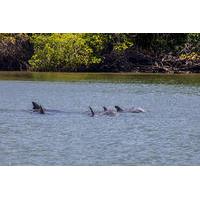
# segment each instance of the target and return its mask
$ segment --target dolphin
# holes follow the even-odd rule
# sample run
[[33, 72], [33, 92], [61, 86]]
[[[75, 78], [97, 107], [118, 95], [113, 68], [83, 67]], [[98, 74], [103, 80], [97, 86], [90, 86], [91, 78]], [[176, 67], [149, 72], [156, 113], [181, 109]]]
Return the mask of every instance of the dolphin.
[[108, 109], [104, 106], [103, 105], [104, 112], [103, 110], [102, 115], [115, 116], [116, 114], [116, 112], [110, 109]]
[[91, 114], [90, 116], [93, 117], [96, 115], [103, 116], [104, 115], [111, 116], [115, 116], [116, 114], [116, 112], [112, 110], [110, 110], [105, 107], [103, 107], [104, 111], [102, 111], [94, 112], [92, 108], [89, 106], [89, 107]]
[[115, 108], [117, 111], [118, 112], [123, 112], [132, 113], [136, 113], [145, 112], [145, 110], [139, 107], [137, 108], [123, 109], [121, 107], [117, 106], [115, 106]]

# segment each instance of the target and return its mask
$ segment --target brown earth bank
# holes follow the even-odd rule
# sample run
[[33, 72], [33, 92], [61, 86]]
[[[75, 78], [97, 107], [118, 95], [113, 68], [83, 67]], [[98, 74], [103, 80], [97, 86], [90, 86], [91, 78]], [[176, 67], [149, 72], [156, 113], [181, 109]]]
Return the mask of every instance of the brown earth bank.
[[[102, 55], [103, 59], [102, 63], [86, 67], [86, 66], [72, 68], [68, 67], [59, 68], [55, 68], [56, 71], [65, 72], [132, 72], [155, 73], [200, 73], [200, 60], [195, 60], [181, 59], [176, 55], [171, 54], [173, 53], [163, 54], [153, 54], [143, 50], [140, 50], [135, 47], [131, 47], [127, 49], [122, 53], [118, 53], [112, 50], [110, 53]], [[0, 71], [29, 71], [30, 67], [28, 61], [33, 54], [33, 47], [30, 42], [28, 38], [24, 37], [18, 39], [18, 38], [14, 41], [4, 41], [0, 43]]]
[[114, 53], [105, 56], [104, 64], [102, 65], [97, 66], [93, 66], [87, 71], [100, 72], [133, 72], [154, 73], [199, 73], [200, 71], [200, 61], [182, 60], [175, 56], [165, 54], [157, 56], [146, 54], [143, 53], [133, 49], [129, 49], [123, 54], [125, 55], [118, 55]]

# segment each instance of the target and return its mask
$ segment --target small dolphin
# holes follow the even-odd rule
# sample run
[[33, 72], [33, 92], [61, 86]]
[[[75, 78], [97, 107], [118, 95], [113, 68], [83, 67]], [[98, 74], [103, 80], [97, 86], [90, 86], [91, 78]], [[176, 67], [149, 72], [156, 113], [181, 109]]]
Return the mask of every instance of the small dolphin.
[[94, 112], [92, 108], [89, 106], [89, 107], [91, 114], [90, 116], [93, 117], [96, 115], [103, 116], [104, 115], [111, 116], [115, 116], [116, 114], [116, 112], [112, 110], [110, 110], [105, 107], [103, 107], [104, 109], [104, 111], [100, 111]]
[[103, 107], [104, 111], [103, 111], [102, 115], [115, 116], [116, 114], [116, 112], [110, 109], [107, 109], [104, 105]]
[[132, 113], [136, 113], [145, 112], [144, 109], [137, 107], [139, 108], [122, 109], [121, 107], [117, 106], [115, 106], [115, 108], [117, 111], [118, 112], [123, 112]]

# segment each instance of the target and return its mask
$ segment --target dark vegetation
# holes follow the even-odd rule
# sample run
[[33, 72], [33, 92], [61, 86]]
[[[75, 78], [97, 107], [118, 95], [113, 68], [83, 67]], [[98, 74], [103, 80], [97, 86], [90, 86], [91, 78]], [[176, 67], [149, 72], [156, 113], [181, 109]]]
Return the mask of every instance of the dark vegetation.
[[143, 33], [138, 34], [134, 33], [106, 33], [102, 34], [86, 33], [72, 34], [74, 33], [60, 34], [56, 33], [48, 34], [2, 34], [0, 36], [0, 70], [15, 71], [56, 71], [79, 72], [150, 72], [173, 73], [181, 73], [200, 72], [200, 34], [196, 33], [184, 33], [180, 34], [170, 33]]

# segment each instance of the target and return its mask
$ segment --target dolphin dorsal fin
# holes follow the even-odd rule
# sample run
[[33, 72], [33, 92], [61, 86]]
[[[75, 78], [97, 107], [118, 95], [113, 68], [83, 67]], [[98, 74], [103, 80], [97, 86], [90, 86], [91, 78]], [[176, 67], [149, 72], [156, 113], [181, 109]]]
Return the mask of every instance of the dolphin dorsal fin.
[[115, 106], [115, 107], [117, 111], [118, 112], [122, 112], [124, 110], [118, 106]]
[[91, 113], [92, 118], [95, 114], [92, 108], [89, 106], [89, 108], [91, 112]]
[[33, 108], [34, 109], [40, 109], [40, 105], [38, 103], [34, 102], [32, 102]]
[[104, 111], [107, 111], [108, 110], [104, 105], [103, 107]]

